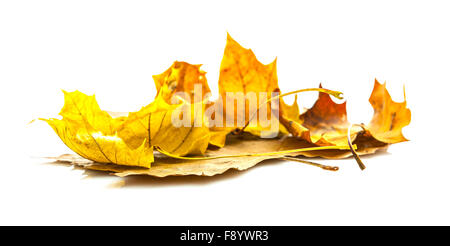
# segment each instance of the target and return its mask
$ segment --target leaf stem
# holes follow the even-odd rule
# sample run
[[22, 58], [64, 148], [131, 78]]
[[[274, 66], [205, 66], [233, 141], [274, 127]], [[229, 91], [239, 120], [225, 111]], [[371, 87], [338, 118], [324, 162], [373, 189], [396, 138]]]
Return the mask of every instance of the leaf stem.
[[364, 170], [366, 167], [353, 147], [351, 137], [351, 128], [355, 125], [355, 126], [359, 126], [363, 128], [364, 130], [364, 128], [361, 124], [351, 124], [348, 129], [347, 136], [347, 138], [348, 146], [352, 154], [361, 170]]
[[312, 151], [323, 150], [337, 149], [338, 150], [348, 150], [351, 148], [348, 146], [324, 146], [312, 147], [296, 149], [286, 150], [273, 152], [257, 153], [250, 153], [234, 155], [215, 156], [195, 157], [184, 157], [175, 155], [168, 152], [160, 148], [155, 146], [155, 149], [161, 153], [167, 156], [178, 159], [189, 160], [204, 160], [224, 158], [233, 158], [251, 156], [251, 157], [262, 156], [280, 155], [298, 152]]
[[299, 162], [310, 165], [322, 168], [322, 169], [330, 171], [338, 171], [340, 167], [334, 166], [325, 165], [313, 162], [300, 159], [296, 157], [293, 157], [287, 156], [280, 159], [286, 160]]

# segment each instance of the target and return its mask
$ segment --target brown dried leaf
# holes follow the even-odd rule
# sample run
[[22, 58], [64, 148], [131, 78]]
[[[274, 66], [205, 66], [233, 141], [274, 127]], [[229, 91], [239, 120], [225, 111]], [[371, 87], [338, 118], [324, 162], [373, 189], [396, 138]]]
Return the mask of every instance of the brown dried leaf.
[[[402, 128], [408, 125], [411, 119], [411, 112], [406, 106], [406, 101], [399, 103], [393, 101], [386, 88], [385, 84], [381, 84], [375, 79], [374, 89], [369, 100], [374, 110], [374, 115], [368, 126], [362, 125], [353, 125], [350, 132], [350, 137], [353, 143], [357, 144], [358, 148], [383, 148], [389, 144], [406, 141], [402, 133]], [[320, 146], [339, 145], [344, 145], [347, 141], [347, 132], [350, 125], [347, 119], [346, 102], [339, 104], [334, 102], [328, 94], [320, 92], [319, 97], [313, 106], [294, 120], [288, 119], [280, 115], [280, 122], [295, 136]]]
[[[254, 166], [264, 160], [273, 159], [281, 159], [287, 156], [323, 157], [331, 159], [342, 158], [352, 156], [348, 150], [321, 150], [319, 151], [311, 151], [282, 154], [267, 156], [247, 156], [228, 158], [197, 160], [184, 160], [169, 157], [155, 152], [155, 161], [149, 169], [119, 165], [96, 163], [75, 155], [66, 154], [59, 157], [53, 158], [58, 162], [70, 163], [87, 169], [111, 172], [118, 176], [122, 177], [132, 175], [145, 175], [158, 177], [175, 176], [195, 175], [202, 176], [212, 176], [223, 173], [230, 169], [245, 170]], [[305, 141], [294, 137], [290, 137], [270, 139], [263, 139], [247, 134], [238, 136], [234, 135], [228, 135], [226, 147], [207, 150], [206, 155], [210, 157], [234, 155], [240, 155], [244, 153], [255, 154], [303, 148], [314, 147], [314, 145]], [[359, 149], [360, 154], [374, 153], [377, 150], [373, 148]]]
[[[312, 107], [302, 114], [293, 119], [290, 119], [283, 115], [280, 116], [280, 122], [285, 125], [293, 135], [320, 146], [339, 145], [345, 145], [347, 142], [347, 132], [350, 125], [347, 119], [346, 102], [340, 103], [335, 103], [327, 93], [319, 92], [318, 99]], [[362, 128], [356, 126], [351, 128], [351, 137], [353, 141]], [[321, 84], [319, 87], [322, 88]]]

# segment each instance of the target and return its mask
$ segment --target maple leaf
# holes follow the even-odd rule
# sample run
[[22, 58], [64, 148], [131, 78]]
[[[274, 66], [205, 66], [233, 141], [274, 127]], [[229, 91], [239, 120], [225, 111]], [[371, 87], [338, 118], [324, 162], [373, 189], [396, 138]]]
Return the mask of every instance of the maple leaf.
[[[219, 94], [223, 97], [218, 102], [226, 113], [225, 117], [234, 119], [234, 126], [237, 126], [243, 122], [237, 122], [238, 119], [244, 119], [247, 121], [251, 121], [249, 126], [245, 128], [245, 130], [259, 137], [264, 130], [268, 136], [274, 134], [269, 127], [262, 127], [257, 117], [253, 117], [255, 113], [260, 114], [267, 114], [266, 119], [271, 120], [271, 110], [272, 106], [271, 102], [267, 102], [266, 112], [260, 111], [260, 103], [264, 103], [265, 100], [272, 97], [272, 93], [279, 93], [276, 63], [276, 59], [271, 63], [265, 65], [258, 61], [255, 55], [251, 49], [245, 49], [227, 33], [227, 41], [223, 57], [220, 68], [219, 84]], [[290, 106], [284, 103], [283, 99], [281, 98], [278, 106], [283, 113], [289, 116], [295, 115], [298, 111], [298, 106], [296, 102]], [[234, 101], [234, 109], [238, 109], [238, 103], [245, 105], [244, 110], [240, 111], [236, 110], [227, 110], [226, 100]], [[249, 98], [241, 99], [230, 98], [229, 93], [235, 94], [241, 92], [245, 97], [254, 92], [255, 98]], [[251, 101], [259, 103], [252, 105]], [[265, 94], [267, 97], [260, 97]], [[283, 128], [281, 131], [287, 132]]]
[[[411, 112], [406, 106], [406, 101], [399, 103], [393, 101], [386, 88], [385, 84], [381, 84], [376, 80], [369, 100], [374, 110], [374, 114], [372, 119], [368, 125], [360, 124], [350, 125], [347, 119], [346, 102], [339, 104], [334, 102], [328, 94], [320, 92], [317, 100], [313, 106], [297, 118], [295, 122], [280, 116], [280, 122], [285, 125], [291, 133], [295, 136], [320, 146], [343, 145], [349, 138], [352, 143], [358, 144], [358, 154], [367, 154], [366, 149], [383, 148], [390, 144], [402, 142], [407, 140], [402, 133], [402, 128], [408, 125], [411, 119]], [[347, 130], [351, 126], [350, 133]]]
[[[203, 114], [206, 108], [217, 107], [214, 102], [208, 101], [210, 90], [205, 75], [206, 73], [200, 69], [201, 65], [193, 65], [186, 62], [181, 62], [177, 61], [172, 64], [172, 66], [162, 73], [158, 75], [154, 75], [153, 77], [157, 91], [157, 97], [161, 97], [169, 104], [178, 103], [175, 96], [177, 96], [192, 103], [198, 103], [202, 102]], [[209, 144], [219, 147], [223, 147], [225, 145], [226, 135], [232, 130], [219, 127], [219, 128], [213, 126], [209, 128]], [[204, 123], [210, 126], [210, 122]]]
[[[232, 168], [242, 170], [249, 168], [266, 159], [282, 158], [299, 155], [310, 156], [327, 156], [333, 159], [340, 154], [332, 150], [348, 149], [344, 146], [331, 149], [317, 147], [309, 143], [286, 139], [262, 139], [247, 135], [231, 136], [226, 147], [210, 150], [206, 150], [210, 136], [206, 122], [198, 127], [194, 127], [196, 121], [204, 119], [197, 108], [204, 109], [205, 104], [201, 102], [192, 104], [172, 105], [166, 103], [162, 96], [158, 96], [155, 101], [138, 111], [129, 113], [128, 116], [112, 117], [106, 112], [100, 109], [94, 97], [77, 91], [69, 93], [65, 92], [65, 104], [60, 114], [64, 118], [44, 120], [49, 123], [64, 143], [83, 158], [68, 155], [55, 159], [66, 162], [69, 158], [71, 163], [91, 169], [115, 172], [120, 176], [143, 174], [161, 177], [175, 175], [205, 175], [210, 176], [222, 173]], [[168, 115], [183, 106], [192, 107], [192, 120], [188, 126], [174, 127]], [[194, 157], [181, 157], [190, 154], [206, 154], [206, 156]], [[153, 149], [163, 152], [165, 156], [158, 155], [154, 156]]]
[[[201, 65], [193, 65], [186, 62], [181, 62], [177, 61], [172, 64], [172, 66], [162, 73], [158, 75], [154, 75], [153, 77], [157, 91], [157, 95], [160, 95], [167, 103], [172, 104], [172, 99], [177, 93], [182, 98], [191, 102], [192, 103], [202, 101], [210, 91], [205, 75], [207, 73], [200, 69]], [[200, 85], [201, 94], [197, 95], [194, 94], [195, 85]]]
[[399, 103], [393, 101], [389, 93], [386, 88], [386, 83], [382, 84], [380, 84], [376, 79], [373, 90], [369, 100], [374, 110], [374, 114], [372, 119], [367, 128], [372, 136], [379, 141], [390, 144], [402, 142], [407, 140], [402, 133], [402, 128], [410, 124], [411, 118], [411, 113], [410, 109], [406, 108], [406, 97], [404, 92], [405, 101]]
[[[265, 65], [259, 62], [252, 51], [244, 48], [227, 34], [227, 41], [220, 69], [219, 92], [222, 98], [214, 102], [209, 101], [210, 90], [205, 75], [200, 66], [177, 61], [163, 73], [153, 76], [158, 94], [154, 101], [140, 110], [116, 117], [100, 109], [94, 96], [87, 96], [80, 92], [65, 93], [65, 104], [60, 114], [62, 119], [42, 119], [49, 123], [65, 144], [81, 156], [66, 155], [55, 159], [59, 161], [67, 161], [85, 168], [113, 172], [120, 176], [141, 174], [160, 177], [175, 175], [203, 175], [210, 176], [222, 173], [230, 169], [245, 170], [266, 159], [285, 159], [294, 160], [318, 166], [328, 170], [337, 169], [298, 159], [298, 156], [333, 158], [342, 158], [354, 155], [360, 167], [365, 168], [357, 154], [369, 154], [381, 149], [386, 149], [389, 144], [406, 141], [401, 129], [410, 123], [412, 113], [406, 107], [406, 101], [399, 103], [393, 102], [385, 86], [375, 80], [374, 88], [369, 100], [374, 110], [374, 116], [368, 125], [352, 125], [347, 121], [346, 102], [339, 104], [334, 102], [329, 94], [339, 98], [340, 93], [321, 88], [300, 90], [280, 95], [276, 70], [276, 59], [272, 63]], [[300, 115], [296, 97], [293, 105], [285, 104], [281, 97], [299, 92], [312, 90], [320, 91], [319, 96], [313, 107]], [[256, 114], [266, 116], [276, 124], [282, 123], [282, 127], [274, 129], [262, 125], [260, 117], [254, 118]], [[234, 121], [232, 125], [217, 126], [212, 124], [224, 112], [223, 118], [231, 117]], [[231, 98], [229, 93], [241, 93], [244, 98], [232, 98], [233, 110], [227, 110], [227, 100]], [[228, 134], [234, 129], [239, 128], [237, 119], [244, 119], [246, 124], [232, 135]], [[283, 138], [264, 139], [258, 138], [268, 133]], [[273, 107], [279, 106], [279, 118], [272, 117]], [[209, 109], [212, 113], [210, 118], [204, 116]], [[255, 98], [244, 97], [250, 93], [254, 93]], [[174, 119], [184, 124], [175, 126]], [[212, 148], [208, 149], [208, 144], [223, 148]], [[270, 110], [264, 111], [262, 105], [266, 105]], [[244, 106], [239, 110], [238, 103]], [[201, 93], [195, 91], [199, 88]]]
[[[68, 147], [84, 158], [101, 163], [110, 163], [122, 165], [149, 167], [153, 161], [153, 148], [157, 147], [169, 152], [174, 155], [203, 154], [207, 147], [209, 139], [209, 130], [201, 115], [202, 103], [173, 105], [167, 104], [161, 96], [157, 97], [154, 102], [136, 112], [129, 113], [128, 117], [112, 118], [107, 112], [100, 109], [94, 96], [88, 96], [80, 92], [76, 91], [71, 93], [65, 92], [65, 104], [60, 114], [63, 119], [42, 119], [49, 124]], [[172, 120], [172, 114], [183, 107], [191, 107], [189, 119], [186, 125], [174, 126]]]
[[[118, 131], [118, 135], [123, 137], [129, 145], [136, 146], [141, 140], [147, 140], [150, 146], [154, 146], [162, 149], [174, 155], [181, 156], [192, 154], [203, 154], [208, 146], [209, 138], [209, 130], [202, 114], [205, 105], [201, 102], [192, 104], [188, 103], [184, 103], [176, 105], [172, 105], [166, 104], [162, 97], [157, 97], [154, 102], [137, 112], [130, 113], [123, 123]], [[174, 125], [173, 117], [180, 116], [187, 117], [185, 122], [179, 122], [179, 125]], [[189, 113], [191, 115], [181, 115], [182, 111]]]
[[[347, 119], [346, 102], [339, 104], [334, 102], [328, 93], [319, 92], [319, 96], [313, 107], [300, 115], [296, 97], [293, 105], [289, 106], [280, 99], [280, 110], [279, 119], [284, 128], [280, 129], [282, 133], [288, 132], [309, 142], [320, 146], [345, 145], [348, 140], [348, 129], [350, 125]], [[228, 33], [226, 47], [221, 65], [219, 81], [219, 92], [225, 101], [227, 92], [266, 92], [270, 93], [279, 91], [276, 70], [276, 58], [272, 63], [265, 65], [259, 62], [251, 49], [246, 49], [239, 45]], [[374, 89], [369, 100], [373, 107], [375, 112], [373, 119], [367, 127], [363, 128], [357, 125], [351, 126], [349, 135], [352, 142], [357, 141], [365, 146], [370, 147], [368, 143], [372, 143], [373, 147], [381, 144], [363, 136], [365, 132], [382, 143], [396, 143], [406, 140], [401, 133], [401, 129], [410, 123], [410, 110], [406, 108], [406, 102], [398, 103], [392, 101], [385, 87], [375, 81]], [[235, 120], [239, 114], [245, 114], [245, 119], [250, 119], [252, 110], [256, 111], [259, 109], [251, 109], [247, 99], [245, 99], [245, 112], [233, 111]], [[262, 129], [258, 126], [246, 127], [247, 131], [259, 136]], [[359, 153], [364, 153], [364, 149], [360, 149]], [[223, 111], [226, 112], [226, 104]]]
[[[300, 115], [297, 114], [293, 119], [283, 115], [280, 116], [280, 121], [293, 135], [320, 146], [339, 145], [344, 145], [347, 141], [347, 132], [350, 125], [347, 119], [346, 102], [340, 103], [335, 103], [327, 93], [319, 92], [318, 98], [312, 107]], [[360, 127], [355, 126], [351, 128], [351, 139], [353, 140], [361, 129]], [[318, 87], [322, 88], [322, 84]]]
[[[227, 170], [234, 169], [242, 171], [252, 167], [265, 160], [272, 159], [282, 159], [288, 157], [301, 155], [309, 157], [325, 156], [334, 159], [348, 156], [349, 152], [342, 152], [338, 149], [329, 150], [325, 149], [321, 150], [308, 150], [298, 151], [294, 148], [318, 148], [312, 144], [294, 137], [267, 139], [263, 139], [247, 133], [242, 135], [227, 135], [227, 145], [223, 148], [208, 149], [206, 152], [206, 157], [192, 158], [174, 158], [170, 156], [155, 153], [155, 162], [150, 169], [136, 167], [124, 166], [93, 162], [73, 155], [67, 154], [52, 158], [58, 163], [70, 163], [87, 169], [111, 172], [120, 177], [135, 175], [145, 175], [158, 177], [177, 176], [195, 175], [202, 176], [212, 176], [226, 172]], [[337, 170], [337, 167], [332, 167], [308, 162], [327, 170]], [[289, 160], [304, 162], [299, 158], [290, 158]], [[244, 150], [247, 155], [242, 155]]]
[[96, 101], [95, 96], [88, 96], [78, 91], [69, 93], [64, 91], [65, 97], [65, 103], [63, 108], [60, 113], [63, 119], [40, 119], [45, 121], [50, 125], [65, 144], [76, 153], [85, 158], [100, 163], [113, 163], [121, 165], [129, 165], [147, 167], [153, 162], [153, 148], [147, 148], [145, 139], [131, 149], [124, 140], [117, 135], [117, 128], [121, 125], [123, 118], [113, 118], [106, 112], [101, 110]]

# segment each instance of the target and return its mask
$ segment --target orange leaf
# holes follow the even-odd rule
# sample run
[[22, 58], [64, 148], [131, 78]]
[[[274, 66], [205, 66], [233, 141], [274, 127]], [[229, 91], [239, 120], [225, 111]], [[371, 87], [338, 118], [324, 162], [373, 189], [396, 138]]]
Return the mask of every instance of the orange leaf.
[[[401, 103], [393, 102], [386, 88], [385, 84], [380, 84], [376, 79], [374, 88], [371, 96], [369, 100], [374, 110], [374, 115], [369, 125], [352, 126], [350, 133], [352, 142], [357, 144], [359, 149], [378, 147], [383, 147], [389, 144], [407, 141], [402, 134], [402, 128], [409, 124], [411, 119], [411, 114], [410, 110], [406, 108], [406, 101]], [[339, 104], [334, 102], [328, 94], [320, 92], [319, 97], [313, 106], [304, 113], [300, 115], [296, 121], [290, 120], [282, 116], [280, 118], [280, 122], [295, 136], [320, 146], [339, 145], [344, 145], [347, 140], [347, 132], [350, 125], [347, 119], [346, 102]]]
[[[257, 120], [259, 115], [252, 118], [253, 114], [267, 113], [266, 119], [271, 120], [271, 103], [267, 102], [267, 110], [263, 111], [258, 110], [261, 102], [264, 103], [265, 100], [272, 97], [272, 93], [280, 93], [277, 76], [276, 59], [271, 63], [265, 65], [258, 61], [255, 55], [251, 49], [245, 49], [227, 33], [227, 41], [220, 69], [219, 84], [219, 93], [223, 100], [218, 102], [226, 113], [225, 117], [234, 119], [234, 127], [241, 127], [243, 122], [238, 122], [238, 118], [246, 122], [250, 122], [250, 126], [245, 129], [256, 135], [260, 135], [262, 130], [270, 130], [258, 124], [262, 123]], [[298, 113], [298, 107], [296, 103], [290, 106], [286, 105], [281, 98], [279, 104], [280, 110], [288, 114]], [[231, 110], [227, 111], [226, 100], [234, 100], [234, 109], [237, 109], [239, 103], [244, 104], [244, 110], [240, 111], [236, 110]], [[241, 93], [246, 98], [231, 98], [228, 93], [233, 93], [235, 97], [237, 93]]]
[[[201, 101], [210, 90], [205, 76], [206, 72], [205, 72], [200, 69], [201, 65], [194, 65], [184, 62], [175, 61], [171, 67], [162, 73], [158, 75], [154, 75], [153, 77], [158, 94], [162, 94], [162, 98], [168, 103], [172, 104], [174, 102], [171, 101], [173, 97], [176, 93], [185, 100], [189, 99], [191, 103]], [[196, 85], [199, 86], [198, 89], [201, 89], [201, 93], [197, 94], [198, 98], [194, 98], [194, 91]]]
[[406, 141], [408, 140], [402, 135], [402, 128], [408, 125], [411, 120], [411, 113], [410, 109], [406, 108], [406, 98], [402, 103], [394, 102], [386, 88], [386, 83], [382, 84], [375, 80], [374, 88], [369, 100], [374, 110], [373, 118], [367, 127], [373, 137], [382, 142], [391, 144]]

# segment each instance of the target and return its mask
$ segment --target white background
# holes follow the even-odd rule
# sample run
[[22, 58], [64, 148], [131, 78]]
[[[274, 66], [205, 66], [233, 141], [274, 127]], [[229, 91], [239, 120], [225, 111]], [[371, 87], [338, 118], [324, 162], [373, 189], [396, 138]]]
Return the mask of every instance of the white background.
[[[0, 1], [0, 55], [1, 113], [0, 224], [7, 225], [450, 225], [450, 162], [448, 158], [448, 106], [450, 55], [450, 6], [448, 1], [244, 1], [159, 1], [17, 1]], [[56, 116], [63, 104], [62, 89], [70, 91], [77, 89], [88, 94], [95, 93], [102, 109], [117, 111], [134, 111], [152, 101], [156, 91], [151, 76], [165, 70], [176, 60], [202, 64], [211, 88], [215, 93], [227, 31], [245, 47], [252, 48], [260, 61], [268, 63], [278, 56], [279, 84], [283, 92], [317, 86], [321, 81], [326, 88], [344, 91], [348, 101], [349, 120], [356, 123], [369, 121], [373, 112], [368, 100], [375, 78], [385, 82], [395, 101], [403, 101], [403, 84], [413, 120], [403, 133], [412, 141], [391, 146], [388, 153], [362, 158], [368, 167], [362, 173], [352, 159], [333, 161], [314, 160], [319, 162], [340, 166], [340, 172], [330, 172], [298, 163], [270, 161], [244, 172], [232, 171], [214, 178], [198, 177], [160, 179], [143, 177], [120, 178], [49, 163], [38, 157], [53, 156], [70, 152], [49, 127], [42, 121], [27, 125], [32, 118]], [[318, 94], [310, 93], [299, 96], [300, 106], [310, 107]]]

